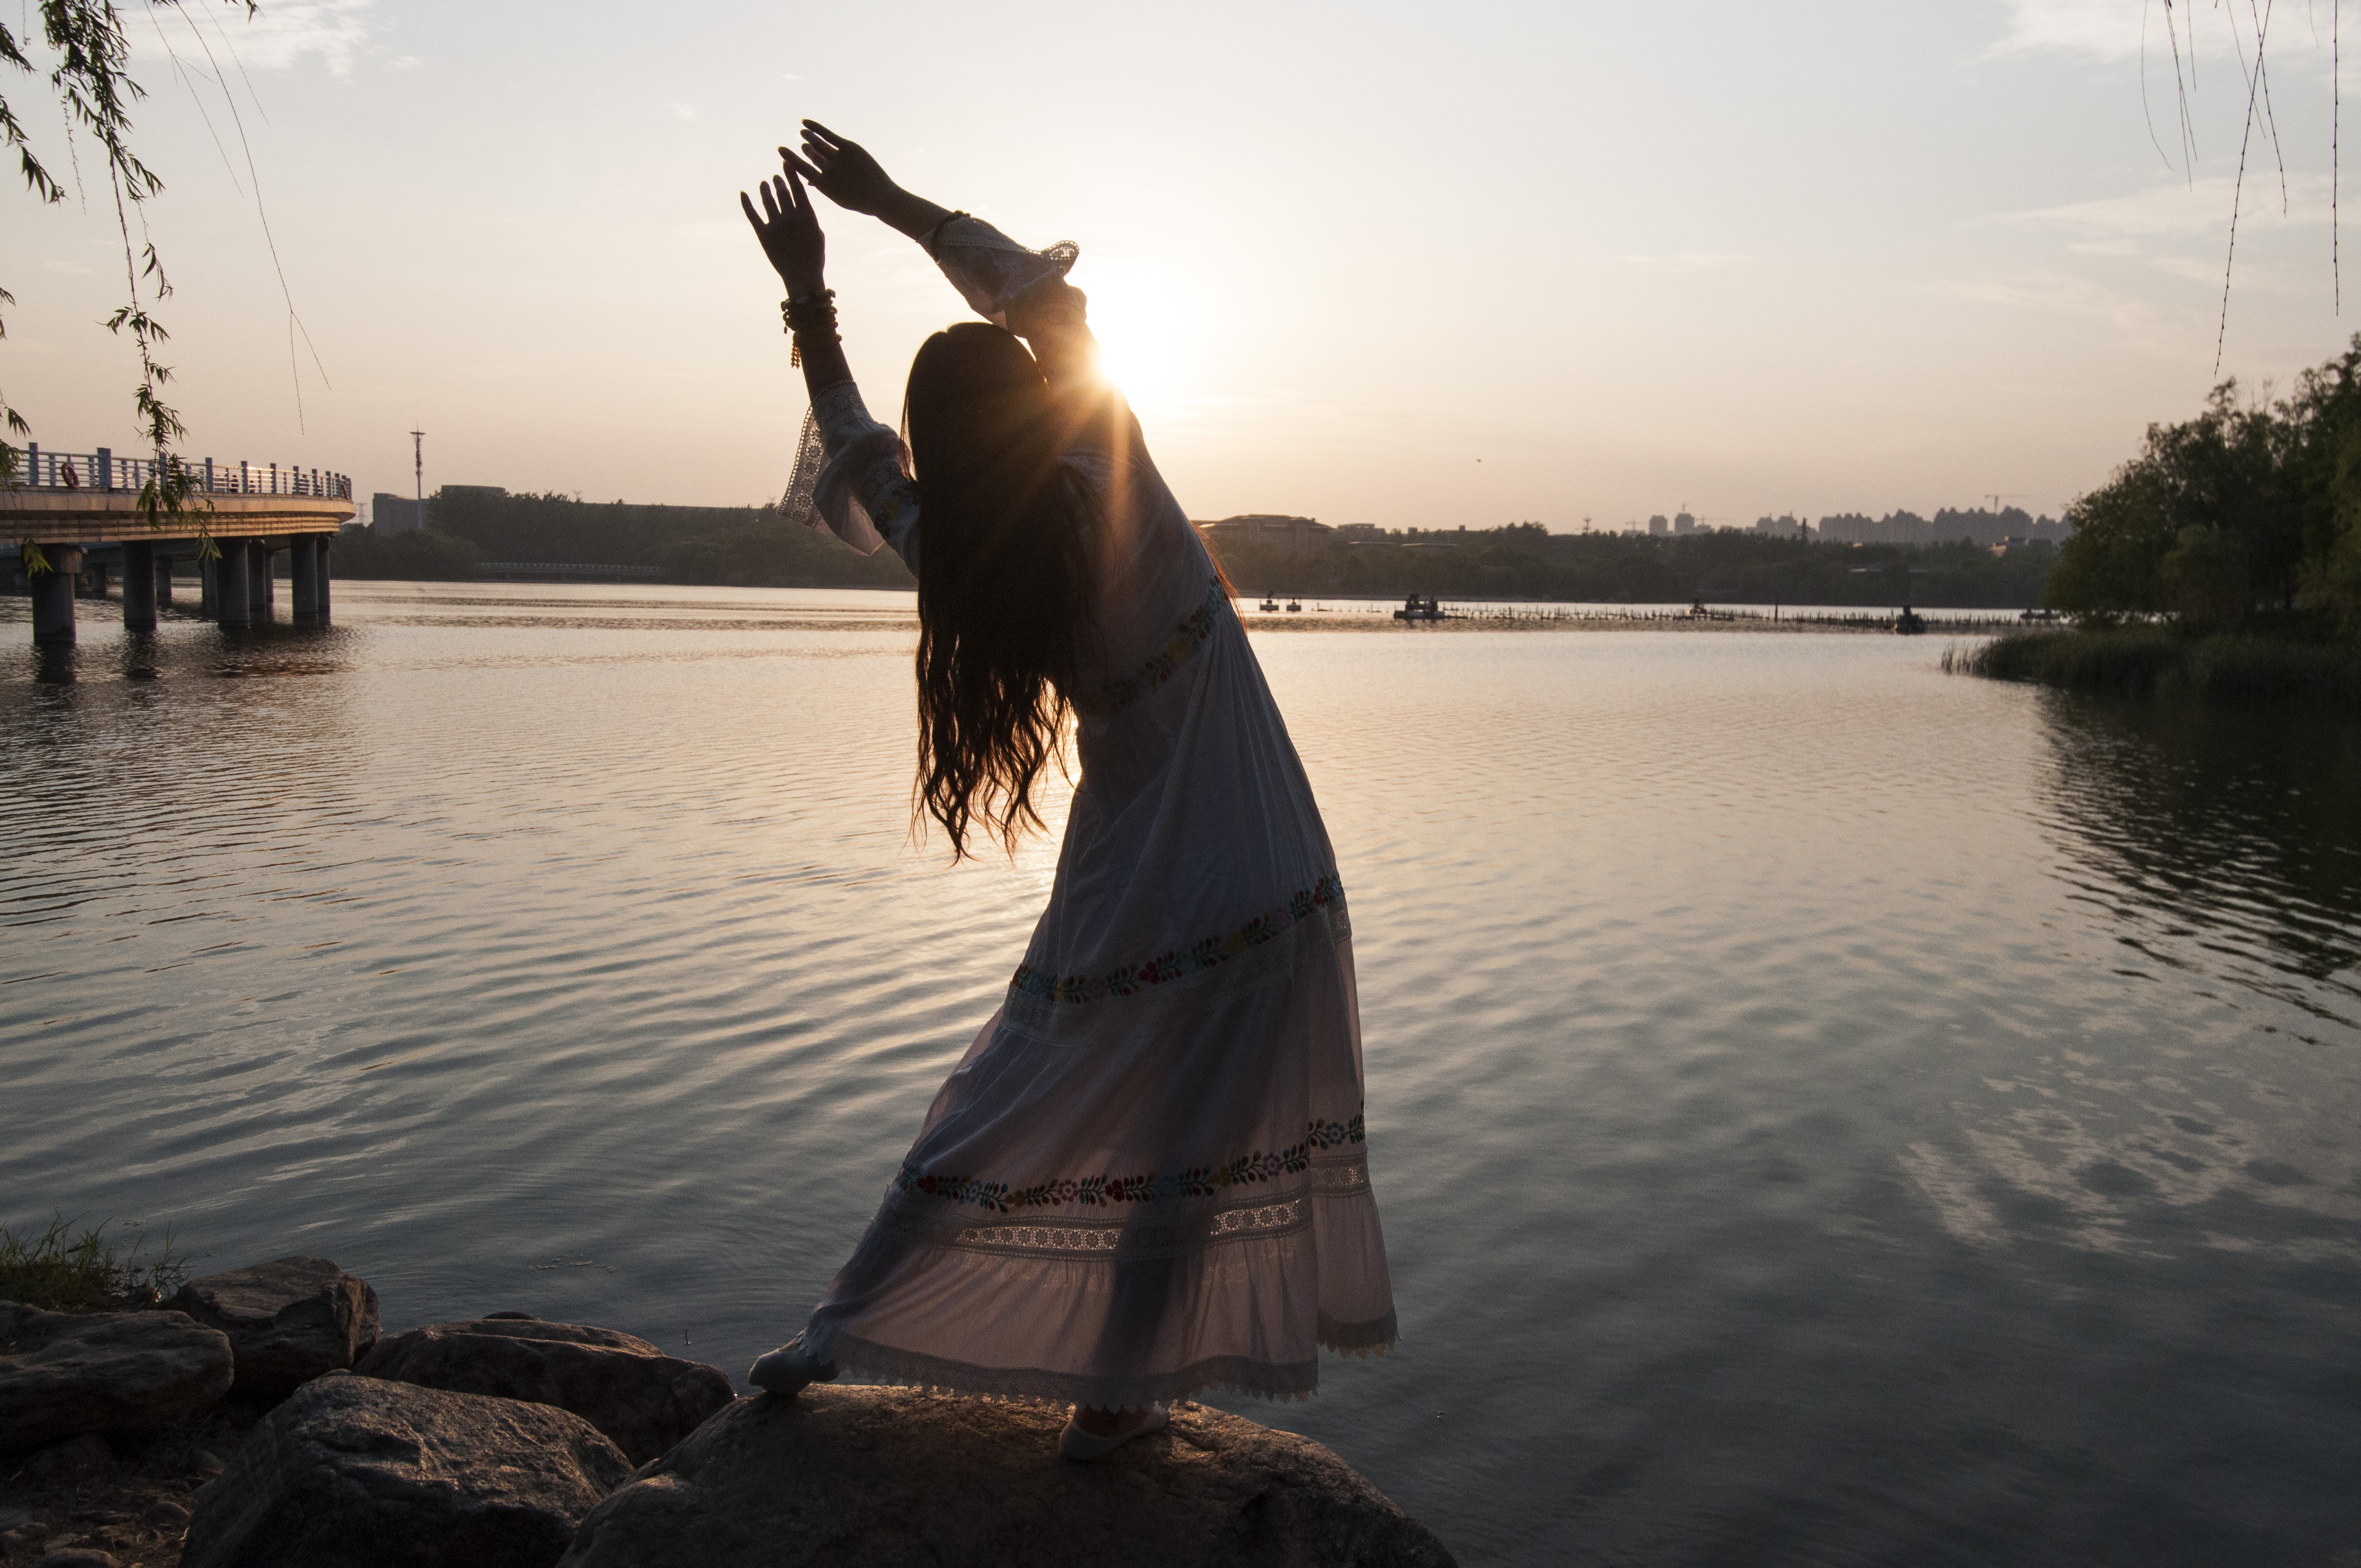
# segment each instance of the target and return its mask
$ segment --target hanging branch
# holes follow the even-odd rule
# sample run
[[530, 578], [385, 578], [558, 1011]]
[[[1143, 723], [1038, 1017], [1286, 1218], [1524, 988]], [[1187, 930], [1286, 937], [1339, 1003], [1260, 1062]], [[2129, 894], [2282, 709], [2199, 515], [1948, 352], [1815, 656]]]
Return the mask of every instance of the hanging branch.
[[[2243, 192], [2243, 179], [2258, 104], [2268, 83], [2262, 69], [2263, 54], [2270, 12], [2267, 4], [2258, 18], [2255, 70], [2246, 75], [2249, 90], [2245, 126], [2242, 135], [2225, 259], [2224, 287], [2217, 334], [2217, 348], [2213, 372], [2218, 377], [2226, 345], [2226, 325], [2238, 220]], [[2235, 38], [2235, 9], [2229, 13]], [[2239, 60], [2244, 70], [2243, 49]]]
[[[138, 508], [152, 526], [186, 516], [192, 482], [175, 447], [186, 426], [161, 395], [172, 371], [157, 358], [158, 348], [170, 336], [149, 306], [170, 297], [171, 290], [141, 214], [139, 245], [134, 243], [131, 220], [142, 203], [163, 191], [165, 182], [132, 149], [130, 108], [146, 92], [128, 75], [129, 51], [118, 0], [38, 0], [40, 40], [57, 58], [47, 77], [65, 121], [69, 150], [80, 166], [73, 140], [77, 133], [91, 137], [104, 153], [107, 183], [115, 203], [126, 267], [126, 300], [104, 323], [117, 335], [128, 332], [139, 354], [141, 374], [133, 400], [143, 433], [157, 456], [155, 472], [141, 491]], [[46, 204], [64, 201], [66, 191], [39, 159], [11, 104], [0, 96], [0, 147], [16, 148], [21, 172], [34, 199]], [[23, 40], [0, 23], [0, 62], [31, 76], [36, 69]], [[16, 484], [23, 454], [12, 442], [0, 437], [0, 482]], [[8, 435], [28, 435], [31, 428], [19, 411], [0, 396], [0, 418]], [[254, 15], [257, 0], [226, 0]], [[0, 288], [0, 305], [15, 303], [13, 295]], [[178, 5], [181, 0], [146, 0], [147, 4]]]

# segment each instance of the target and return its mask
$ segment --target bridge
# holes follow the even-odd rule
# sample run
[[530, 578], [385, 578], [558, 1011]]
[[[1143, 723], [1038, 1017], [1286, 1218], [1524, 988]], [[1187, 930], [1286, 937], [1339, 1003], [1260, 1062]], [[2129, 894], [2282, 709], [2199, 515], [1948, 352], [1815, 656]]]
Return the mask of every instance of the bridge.
[[71, 645], [75, 640], [74, 601], [78, 584], [89, 597], [103, 597], [109, 569], [119, 575], [126, 630], [153, 631], [160, 608], [173, 605], [173, 562], [200, 563], [201, 614], [234, 630], [272, 623], [275, 618], [274, 558], [283, 550], [291, 555], [291, 610], [294, 625], [325, 625], [331, 618], [331, 542], [356, 512], [349, 477], [300, 466], [178, 460], [174, 466], [192, 482], [184, 517], [152, 523], [140, 510], [141, 493], [158, 478], [161, 466], [153, 459], [118, 458], [104, 446], [90, 453], [45, 452], [30, 444], [18, 484], [0, 492], [0, 537], [19, 544], [18, 560], [6, 564], [12, 582], [33, 598], [35, 644]]

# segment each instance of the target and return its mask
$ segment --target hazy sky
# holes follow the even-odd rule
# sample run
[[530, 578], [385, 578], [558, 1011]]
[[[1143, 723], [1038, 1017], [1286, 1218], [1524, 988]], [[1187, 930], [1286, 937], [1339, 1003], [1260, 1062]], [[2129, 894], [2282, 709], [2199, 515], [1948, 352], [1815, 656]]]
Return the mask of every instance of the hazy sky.
[[[1614, 524], [1686, 505], [1708, 521], [1971, 503], [1986, 491], [2053, 513], [2130, 453], [2148, 421], [2186, 417], [2210, 385], [2253, 12], [2246, 0], [2196, 8], [2195, 170], [2166, 165], [2180, 134], [2161, 5], [2136, 0], [1971, 0], [1966, 4], [1314, 5], [459, 5], [427, 0], [263, 0], [259, 18], [188, 0], [200, 22], [137, 16], [140, 141], [170, 188], [147, 212], [178, 291], [163, 310], [192, 454], [337, 467], [368, 490], [411, 488], [409, 429], [428, 431], [426, 480], [686, 503], [752, 503], [780, 490], [805, 399], [777, 325], [778, 288], [734, 207], [805, 114], [866, 143], [911, 190], [988, 217], [1027, 244], [1076, 239], [1094, 320], [1183, 506], [1199, 518], [1264, 510], [1388, 525]], [[2224, 373], [2283, 384], [2361, 327], [2361, 260], [2345, 317], [2333, 310], [2329, 211], [2331, 0], [2290, 0], [2272, 14], [2271, 79], [2286, 191], [2260, 131], [2250, 151]], [[86, 208], [1, 195], [0, 283], [14, 291], [0, 383], [53, 449], [134, 448], [131, 350], [94, 325], [125, 289], [112, 206], [95, 188]], [[962, 309], [914, 247], [866, 219], [830, 212], [831, 280], [872, 410], [891, 420], [916, 345]], [[319, 357], [291, 373], [287, 313], [234, 120], [198, 38], [226, 73], [285, 278]]]

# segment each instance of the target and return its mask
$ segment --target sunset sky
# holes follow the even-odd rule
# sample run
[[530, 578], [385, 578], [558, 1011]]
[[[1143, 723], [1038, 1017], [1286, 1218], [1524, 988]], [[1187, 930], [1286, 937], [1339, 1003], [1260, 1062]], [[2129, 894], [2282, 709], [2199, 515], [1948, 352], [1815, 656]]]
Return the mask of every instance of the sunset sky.
[[[1182, 505], [1201, 519], [1259, 510], [1400, 528], [1537, 520], [1562, 532], [1688, 508], [1709, 521], [2005, 500], [2053, 513], [2130, 454], [2147, 422], [2188, 416], [2211, 384], [2252, 21], [2243, 0], [2195, 12], [2194, 170], [2184, 168], [2162, 5], [2114, 0], [1913, 5], [1202, 5], [1183, 8], [945, 5], [486, 6], [424, 0], [263, 0], [259, 16], [190, 0], [191, 20], [135, 8], [141, 146], [170, 187], [146, 213], [178, 292], [162, 309], [192, 454], [344, 469], [363, 492], [411, 488], [409, 429], [426, 430], [427, 480], [700, 505], [759, 502], [782, 488], [805, 399], [776, 322], [779, 290], [735, 208], [805, 114], [867, 144], [905, 185], [1039, 245], [1071, 237], [1100, 334]], [[2251, 145], [2223, 374], [2282, 384], [2361, 328], [2361, 264], [2346, 268], [2354, 305], [2334, 313], [2330, 260], [2330, 4], [2278, 8], [2268, 54], [2285, 186], [2261, 129]], [[131, 348], [95, 325], [125, 291], [112, 203], [93, 185], [86, 207], [6, 196], [0, 283], [13, 291], [0, 384], [50, 449], [134, 448]], [[829, 211], [830, 269], [854, 367], [880, 417], [893, 418], [910, 354], [961, 307], [914, 247], [866, 219]], [[55, 166], [68, 159], [37, 81], [5, 88]], [[241, 124], [284, 280], [311, 339], [291, 371], [287, 311], [239, 137]]]

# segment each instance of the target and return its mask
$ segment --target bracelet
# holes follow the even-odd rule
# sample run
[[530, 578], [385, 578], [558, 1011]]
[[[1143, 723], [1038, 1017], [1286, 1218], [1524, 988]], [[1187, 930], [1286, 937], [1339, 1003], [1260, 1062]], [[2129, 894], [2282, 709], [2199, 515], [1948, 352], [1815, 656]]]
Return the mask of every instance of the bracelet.
[[782, 302], [783, 330], [792, 337], [791, 366], [799, 367], [803, 362], [804, 340], [808, 334], [815, 344], [824, 341], [832, 345], [840, 342], [833, 290], [824, 289], [815, 293], [791, 297]]

